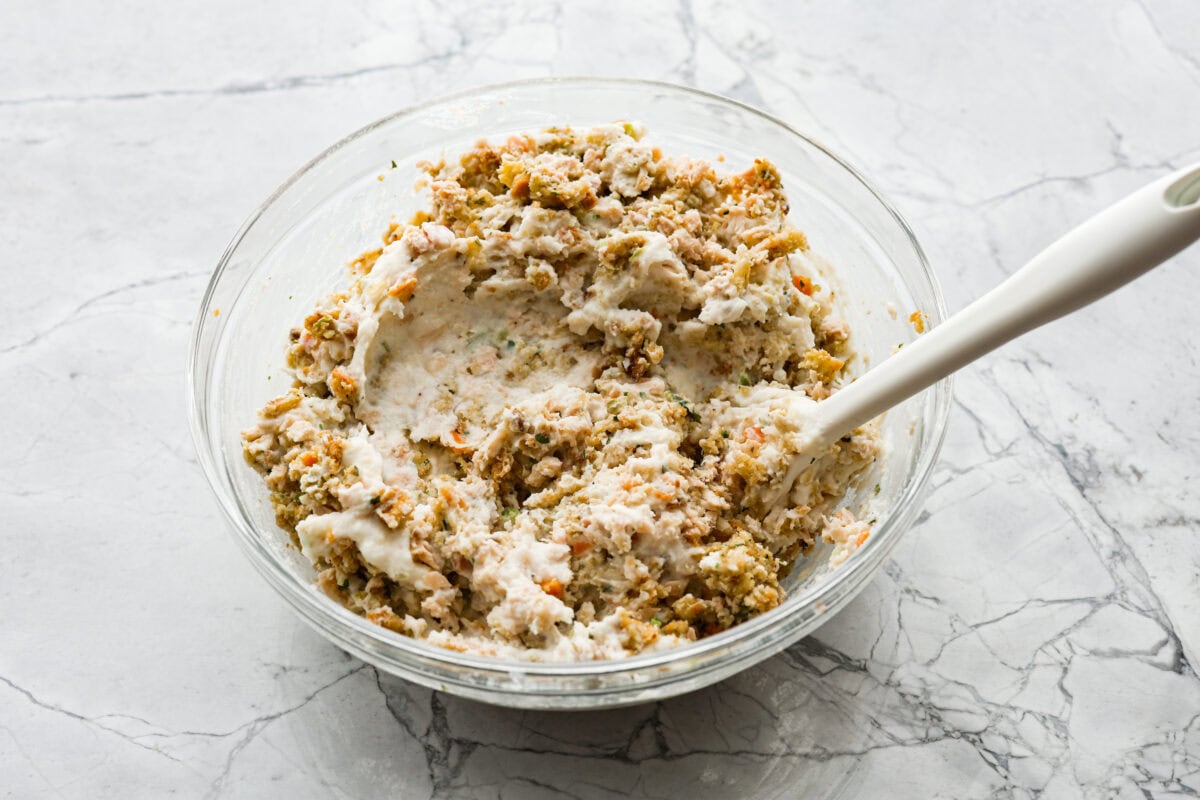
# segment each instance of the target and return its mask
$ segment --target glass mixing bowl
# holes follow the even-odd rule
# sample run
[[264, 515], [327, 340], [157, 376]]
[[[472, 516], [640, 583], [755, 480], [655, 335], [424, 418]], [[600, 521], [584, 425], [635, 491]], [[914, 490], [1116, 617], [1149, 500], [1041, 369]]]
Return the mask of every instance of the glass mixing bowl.
[[262, 479], [243, 461], [239, 431], [253, 424], [259, 407], [291, 385], [283, 366], [287, 332], [304, 318], [316, 300], [346, 281], [343, 263], [375, 245], [391, 220], [410, 217], [421, 201], [413, 191], [419, 161], [454, 155], [476, 142], [557, 125], [583, 126], [632, 119], [646, 124], [648, 140], [667, 153], [723, 160], [722, 168], [741, 171], [758, 155], [773, 160], [782, 173], [792, 220], [808, 235], [813, 252], [833, 266], [835, 282], [859, 357], [858, 368], [883, 359], [916, 335], [907, 317], [918, 308], [932, 325], [942, 321], [944, 309], [937, 283], [912, 232], [890, 205], [850, 167], [821, 146], [764, 112], [724, 98], [668, 84], [626, 80], [550, 79], [470, 90], [386, 117], [338, 142], [297, 172], [250, 217], [224, 253], [207, 288], [194, 326], [189, 365], [190, 417], [201, 465], [246, 556], [299, 615], [336, 645], [383, 670], [431, 688], [502, 705], [544, 708], [602, 707], [656, 700], [711, 684], [768, 657], [815, 629], [854, 597], [878, 570], [918, 512], [921, 495], [941, 444], [950, 402], [950, 387], [944, 382], [887, 413], [882, 426], [887, 451], [862, 489], [851, 493], [845, 504], [877, 521], [871, 538], [842, 565], [828, 570], [829, 548], [819, 547], [784, 581], [789, 595], [779, 608], [685, 647], [618, 660], [580, 663], [528, 663], [467, 655], [397, 635], [344, 609], [313, 586], [314, 569], [277, 526]]

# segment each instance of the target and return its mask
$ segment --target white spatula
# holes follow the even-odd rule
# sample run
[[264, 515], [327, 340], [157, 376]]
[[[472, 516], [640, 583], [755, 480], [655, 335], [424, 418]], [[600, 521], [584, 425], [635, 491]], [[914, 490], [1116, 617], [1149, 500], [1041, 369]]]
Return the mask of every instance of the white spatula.
[[1106, 295], [1152, 269], [1200, 239], [1200, 164], [1195, 164], [1153, 182], [1091, 218], [1052, 244], [1000, 285], [824, 401], [812, 406], [802, 423], [805, 441], [785, 476], [766, 499], [774, 504], [786, 497], [793, 482], [815, 454], [845, 434], [967, 364], [1028, 331], [1070, 313]]

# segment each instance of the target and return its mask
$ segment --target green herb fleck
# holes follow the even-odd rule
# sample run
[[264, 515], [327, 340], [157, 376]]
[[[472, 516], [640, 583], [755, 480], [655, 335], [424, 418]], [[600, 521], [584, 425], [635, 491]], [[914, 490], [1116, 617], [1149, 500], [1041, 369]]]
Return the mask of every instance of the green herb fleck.
[[375, 495], [369, 501], [371, 506], [377, 506], [381, 501], [381, 495]]
[[663, 624], [664, 624], [662, 620], [656, 617], [654, 617], [648, 622], [652, 625], [657, 628], [661, 628]]
[[727, 429], [723, 429], [722, 428], [721, 433], [722, 438], [728, 439], [730, 437], [730, 433]]
[[391, 167], [392, 169], [396, 169], [398, 165], [397, 164], [396, 160], [391, 160]]
[[544, 445], [550, 443], [550, 438], [547, 434], [538, 432], [534, 437], [537, 442]]
[[686, 415], [689, 420], [698, 421], [701, 419], [700, 415], [693, 410], [685, 399], [673, 392], [669, 392], [668, 395], [669, 399], [679, 404], [685, 409]]
[[441, 521], [441, 526], [444, 531], [450, 531], [450, 526], [449, 522], [447, 518], [443, 517]]
[[738, 383], [742, 386], [751, 386], [754, 382], [752, 377], [748, 371], [742, 371], [738, 377]]
[[875, 495], [879, 495], [881, 490], [880, 483], [879, 485], [878, 483], [874, 485], [873, 492]]
[[348, 589], [350, 582], [348, 578], [342, 582], [338, 584], [340, 590], [344, 591]]
[[628, 136], [636, 138], [636, 131], [634, 127], [631, 123], [627, 122], [623, 124], [624, 131]]
[[513, 520], [519, 514], [519, 509], [515, 507], [505, 507], [500, 514], [502, 520], [507, 521]]

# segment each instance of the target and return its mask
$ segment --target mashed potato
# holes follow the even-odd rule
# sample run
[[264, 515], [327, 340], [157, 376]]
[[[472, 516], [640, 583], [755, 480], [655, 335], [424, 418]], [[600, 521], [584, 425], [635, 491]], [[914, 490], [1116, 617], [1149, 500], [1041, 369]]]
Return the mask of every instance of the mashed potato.
[[384, 627], [455, 650], [537, 660], [611, 659], [716, 633], [782, 602], [781, 577], [820, 536], [837, 545], [841, 559], [868, 536], [870, 527], [836, 505], [878, 451], [878, 432], [862, 428], [816, 455], [779, 508], [764, 499], [802, 445], [797, 412], [837, 390], [849, 355], [848, 334], [806, 257], [806, 237], [787, 222], [787, 203], [776, 168], [763, 160], [744, 173], [720, 175], [707, 162], [665, 155], [642, 141], [642, 130], [627, 124], [513, 137], [502, 145], [480, 144], [452, 163], [425, 164], [432, 207], [386, 233], [383, 246], [355, 260], [348, 289], [325, 299], [292, 333], [288, 357], [295, 387], [263, 408], [258, 425], [244, 433], [245, 455], [265, 476], [279, 520], [319, 570], [318, 583], [332, 597]]

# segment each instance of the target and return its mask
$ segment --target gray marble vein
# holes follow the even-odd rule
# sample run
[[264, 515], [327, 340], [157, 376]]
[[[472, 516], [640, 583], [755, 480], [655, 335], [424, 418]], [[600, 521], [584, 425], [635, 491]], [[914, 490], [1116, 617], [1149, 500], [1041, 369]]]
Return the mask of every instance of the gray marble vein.
[[1200, 157], [1200, 4], [1186, 0], [1099, 0], [1091, 4], [746, 2], [455, 2], [60, 4], [13, 0], [0, 27], [0, 400], [6, 457], [0, 467], [0, 797], [675, 798], [806, 797], [1153, 798], [1200, 797], [1200, 350], [1192, 299], [1200, 295], [1200, 250], [1187, 253], [1127, 290], [1010, 346], [960, 375], [945, 453], [919, 521], [866, 592], [811, 637], [755, 668], [692, 695], [628, 709], [574, 714], [522, 712], [484, 706], [409, 685], [348, 657], [302, 626], [251, 570], [228, 538], [196, 464], [185, 422], [184, 367], [190, 322], [212, 265], [245, 215], [300, 163], [349, 131], [407, 104], [482, 83], [544, 75], [599, 74], [675, 80], [763, 106], [833, 147], [872, 177], [916, 227], [955, 309], [995, 284], [1066, 228], [1152, 177]]

